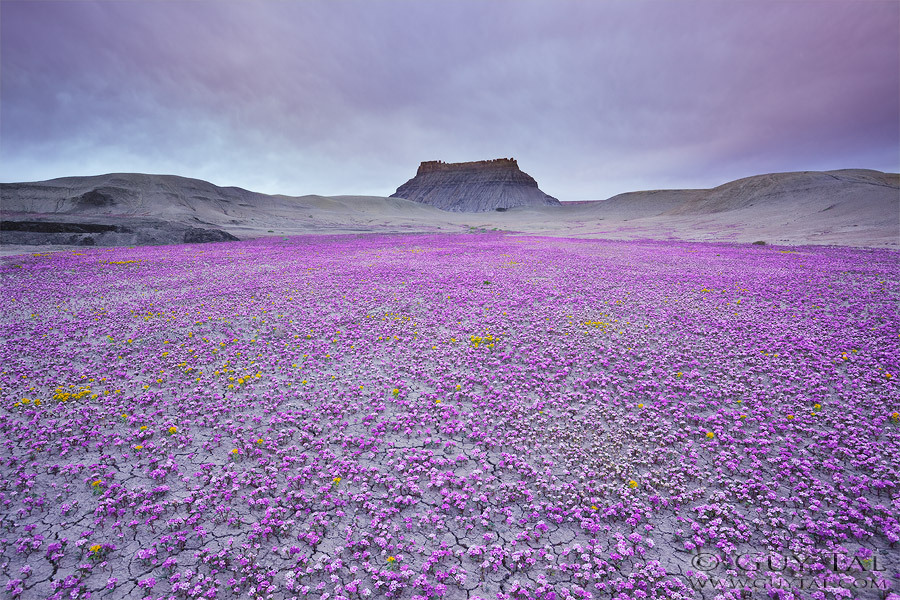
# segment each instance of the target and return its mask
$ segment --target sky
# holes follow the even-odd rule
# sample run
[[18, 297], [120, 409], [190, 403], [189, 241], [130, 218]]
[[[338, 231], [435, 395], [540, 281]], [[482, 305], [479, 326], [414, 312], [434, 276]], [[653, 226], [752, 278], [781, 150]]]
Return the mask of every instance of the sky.
[[900, 172], [900, 2], [869, 0], [651, 0], [214, 0], [1, 1], [0, 6], [0, 182], [34, 181], [66, 176], [126, 172], [174, 174], [265, 193], [341, 195], [391, 195], [425, 159], [457, 162], [514, 156], [546, 193], [563, 200], [593, 200], [635, 190], [710, 187], [758, 173], [855, 168]]

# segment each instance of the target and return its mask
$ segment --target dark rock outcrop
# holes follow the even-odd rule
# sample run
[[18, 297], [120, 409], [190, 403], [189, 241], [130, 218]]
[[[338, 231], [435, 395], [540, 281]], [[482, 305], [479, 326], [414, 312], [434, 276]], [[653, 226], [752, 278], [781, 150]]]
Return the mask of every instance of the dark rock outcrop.
[[0, 244], [33, 245], [127, 246], [234, 241], [239, 239], [224, 230], [197, 227], [175, 222], [144, 218], [81, 217], [69, 214], [65, 220], [58, 220], [59, 216], [43, 215], [41, 220], [29, 219], [0, 219]]
[[238, 188], [223, 188], [201, 180], [164, 175], [116, 173], [89, 177], [69, 177], [40, 182], [0, 183], [0, 245], [82, 245], [115, 246], [150, 245], [234, 241], [239, 238], [226, 230], [226, 224], [242, 221], [235, 218], [234, 207], [244, 207], [242, 217], [264, 211], [271, 203], [271, 197]]
[[420, 164], [416, 176], [399, 187], [392, 196], [430, 205], [443, 210], [454, 212], [485, 212], [524, 206], [536, 206], [559, 205], [559, 201], [541, 191], [533, 178], [519, 169], [516, 159], [501, 159], [456, 163], [447, 163], [440, 161], [427, 161]]
[[128, 190], [117, 188], [97, 188], [84, 193], [73, 199], [75, 205], [80, 208], [93, 209], [101, 209], [115, 206], [118, 198], [128, 194]]
[[114, 225], [91, 223], [77, 223], [46, 221], [9, 221], [5, 220], [0, 222], [0, 231], [12, 231], [46, 233], [98, 233], [116, 231], [127, 233], [131, 231], [126, 228]]
[[184, 233], [183, 241], [186, 243], [204, 243], [230, 241], [238, 241], [238, 238], [225, 231], [214, 229], [207, 229], [192, 227]]

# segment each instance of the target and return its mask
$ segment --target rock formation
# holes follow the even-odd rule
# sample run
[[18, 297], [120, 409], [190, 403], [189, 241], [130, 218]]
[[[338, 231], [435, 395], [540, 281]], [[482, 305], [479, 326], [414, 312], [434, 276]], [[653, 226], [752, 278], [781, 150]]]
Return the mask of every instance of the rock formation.
[[443, 210], [454, 212], [483, 212], [507, 209], [522, 206], [536, 206], [559, 205], [559, 201], [541, 191], [533, 178], [520, 170], [515, 159], [500, 159], [458, 163], [446, 163], [442, 161], [426, 161], [421, 163], [415, 177], [399, 187], [392, 196], [430, 205]]
[[235, 241], [239, 239], [222, 229], [197, 227], [177, 222], [146, 218], [133, 218], [127, 219], [103, 217], [86, 218], [71, 214], [61, 221], [57, 215], [35, 215], [29, 221], [18, 218], [0, 220], [0, 244], [21, 245], [123, 246], [149, 245]]
[[258, 198], [268, 197], [238, 188], [221, 188], [204, 181], [174, 176], [118, 173], [87, 177], [69, 177], [40, 182], [0, 183], [0, 245], [47, 245], [122, 246], [217, 242], [238, 240], [213, 219], [204, 220], [211, 216], [231, 217], [232, 208], [246, 207], [254, 208]]
[[[900, 174], [854, 169], [823, 172], [800, 172], [757, 175], [708, 189], [640, 191], [621, 194], [607, 200], [538, 204], [510, 209], [482, 204], [465, 206], [490, 212], [448, 212], [430, 204], [399, 198], [348, 196], [286, 196], [261, 194], [233, 187], [219, 187], [204, 181], [174, 176], [123, 173], [25, 183], [0, 183], [0, 255], [34, 252], [33, 245], [47, 245], [48, 251], [66, 246], [123, 246], [209, 242], [279, 235], [394, 233], [449, 233], [491, 230], [585, 238], [681, 240], [749, 243], [762, 240], [774, 244], [823, 244], [899, 248], [900, 243]], [[437, 162], [422, 163], [417, 178], [398, 192], [438, 177], [472, 182], [490, 173], [505, 173], [505, 181], [526, 181], [509, 187], [527, 190], [541, 201], [547, 200], [530, 177], [519, 171], [514, 161], [507, 159], [455, 165]]]

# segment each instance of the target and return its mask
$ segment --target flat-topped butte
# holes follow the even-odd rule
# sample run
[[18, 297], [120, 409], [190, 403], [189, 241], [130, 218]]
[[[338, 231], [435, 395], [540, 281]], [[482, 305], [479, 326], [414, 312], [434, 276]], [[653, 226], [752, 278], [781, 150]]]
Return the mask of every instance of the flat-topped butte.
[[456, 163], [448, 163], [441, 161], [425, 161], [420, 164], [415, 177], [399, 187], [392, 196], [430, 205], [443, 210], [454, 212], [485, 212], [527, 206], [535, 207], [561, 204], [557, 199], [542, 192], [533, 178], [520, 170], [514, 157]]
[[517, 162], [514, 158], [500, 158], [495, 159], [454, 163], [448, 163], [440, 160], [432, 161], [422, 161], [416, 174], [420, 174], [437, 171], [459, 171], [508, 168], [519, 169]]

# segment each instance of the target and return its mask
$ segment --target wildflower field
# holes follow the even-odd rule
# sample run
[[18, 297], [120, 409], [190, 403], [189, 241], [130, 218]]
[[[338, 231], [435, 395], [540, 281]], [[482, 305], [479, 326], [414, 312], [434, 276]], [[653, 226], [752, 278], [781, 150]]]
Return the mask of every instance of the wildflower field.
[[0, 598], [405, 598], [666, 598], [895, 598], [900, 589], [900, 392], [900, 254], [892, 250], [554, 239], [493, 234], [300, 237], [219, 244], [87, 250], [2, 258], [0, 414]]

